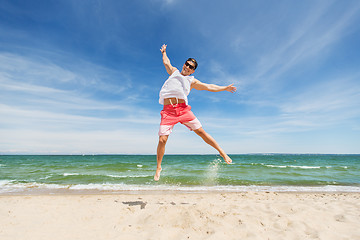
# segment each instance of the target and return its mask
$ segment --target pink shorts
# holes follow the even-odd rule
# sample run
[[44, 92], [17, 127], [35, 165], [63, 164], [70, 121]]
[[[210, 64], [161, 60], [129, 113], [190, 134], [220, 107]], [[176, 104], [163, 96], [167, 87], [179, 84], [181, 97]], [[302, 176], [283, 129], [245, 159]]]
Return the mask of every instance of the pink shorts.
[[201, 123], [200, 122], [195, 116], [191, 110], [191, 106], [187, 105], [185, 104], [187, 103], [178, 103], [180, 104], [170, 105], [164, 105], [164, 107], [162, 111], [161, 112], [161, 120], [159, 132], [159, 136], [165, 135], [169, 135], [172, 131], [174, 125], [180, 122], [182, 124], [186, 126], [191, 130], [196, 130], [202, 127]]

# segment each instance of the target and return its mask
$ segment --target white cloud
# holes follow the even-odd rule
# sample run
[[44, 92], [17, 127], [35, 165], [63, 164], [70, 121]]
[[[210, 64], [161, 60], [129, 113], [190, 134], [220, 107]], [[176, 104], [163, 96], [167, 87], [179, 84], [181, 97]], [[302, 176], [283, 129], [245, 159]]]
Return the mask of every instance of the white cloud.
[[[358, 4], [348, 6], [342, 11], [336, 13], [336, 17], [328, 17], [333, 15], [336, 7], [335, 2], [325, 1], [321, 2], [313, 3], [311, 8], [305, 10], [299, 9], [295, 15], [290, 18], [285, 22], [280, 22], [276, 25], [266, 24], [254, 27], [241, 29], [233, 33], [228, 37], [230, 43], [229, 44], [241, 58], [245, 58], [247, 60], [238, 60], [248, 68], [242, 73], [237, 75], [242, 79], [247, 79], [246, 83], [250, 85], [256, 83], [259, 89], [265, 89], [275, 84], [280, 84], [287, 79], [282, 76], [290, 70], [297, 71], [312, 63], [316, 65], [328, 57], [328, 52], [335, 51], [334, 47], [336, 43], [350, 33], [358, 16], [360, 5]], [[294, 9], [289, 9], [290, 14]], [[252, 34], [255, 30], [258, 34]], [[277, 19], [281, 18], [276, 16]]]
[[150, 137], [156, 134], [151, 131], [137, 131], [126, 129], [106, 131], [97, 130], [91, 131], [66, 131], [58, 132], [42, 130], [34, 130], [28, 129], [14, 130], [0, 129], [0, 135], [6, 137], [6, 141], [0, 141], [0, 152], [3, 154], [19, 153], [26, 154], [97, 154], [147, 154], [155, 152], [157, 143], [155, 137], [154, 140]]
[[[74, 64], [75, 60], [71, 58], [66, 60], [62, 57], [61, 61], [65, 60], [61, 66], [55, 63], [60, 56], [53, 53], [49, 56], [43, 57], [36, 56], [32, 57], [23, 56], [4, 52], [0, 54], [0, 81], [5, 82], [9, 84], [19, 82], [23, 84], [27, 83], [37, 85], [44, 87], [56, 86], [58, 89], [79, 88], [86, 88], [90, 91], [94, 91], [94, 89], [111, 93], [116, 94], [123, 92], [132, 86], [130, 77], [125, 74], [100, 66], [79, 60]], [[115, 84], [115, 80], [120, 83], [122, 84]], [[70, 60], [71, 64], [65, 63]], [[53, 57], [55, 59], [48, 60]]]
[[129, 115], [125, 115], [121, 117], [113, 117], [109, 118], [93, 116], [83, 116], [54, 111], [47, 111], [23, 109], [4, 105], [0, 105], [0, 115], [2, 116], [0, 120], [0, 153], [56, 153], [60, 154], [104, 153], [153, 153], [157, 139], [156, 135], [158, 128], [158, 116], [149, 115], [144, 115], [140, 118]]
[[[115, 77], [124, 75], [115, 71], [91, 64], [81, 64], [68, 69], [44, 59], [26, 57], [14, 54], [0, 53], [0, 60], [0, 152], [5, 153], [144, 153], [154, 152], [149, 147], [139, 148], [138, 144], [145, 146], [150, 146], [149, 140], [151, 136], [156, 136], [158, 125], [158, 113], [154, 113], [149, 110], [138, 105], [131, 92], [124, 92], [125, 89], [129, 89], [131, 81], [127, 79], [119, 86], [113, 84]], [[104, 94], [118, 94], [118, 98], [106, 99], [100, 99], [91, 91], [104, 91]], [[82, 66], [81, 70], [77, 71]]]
[[311, 115], [322, 116], [322, 124], [329, 122], [333, 122], [335, 118], [341, 123], [340, 119], [348, 119], [355, 118], [360, 116], [360, 86], [357, 82], [360, 75], [352, 72], [353, 76], [348, 77], [344, 76], [342, 78], [330, 79], [327, 81], [322, 81], [318, 84], [314, 84], [304, 92], [300, 92], [294, 97], [283, 103], [280, 107], [284, 115], [292, 116], [307, 115]]
[[[357, 123], [360, 116], [360, 86], [358, 83], [360, 73], [351, 73], [350, 76], [345, 76], [320, 81], [316, 82], [309, 86], [298, 91], [293, 90], [291, 94], [285, 94], [277, 98], [260, 101], [251, 101], [251, 98], [245, 101], [239, 100], [240, 106], [245, 105], [254, 110], [245, 115], [240, 112], [236, 114], [236, 108], [229, 109], [229, 113], [232, 117], [226, 117], [226, 112], [217, 113], [215, 110], [210, 113], [201, 112], [203, 113], [197, 117], [206, 121], [205, 126], [209, 127], [215, 131], [224, 131], [228, 134], [232, 134], [242, 136], [274, 136], [286, 133], [296, 133], [317, 131], [327, 129], [332, 129], [340, 127], [346, 128], [352, 125], [356, 130]], [[259, 109], [268, 109], [270, 108], [274, 109], [271, 113], [267, 112], [259, 115]]]

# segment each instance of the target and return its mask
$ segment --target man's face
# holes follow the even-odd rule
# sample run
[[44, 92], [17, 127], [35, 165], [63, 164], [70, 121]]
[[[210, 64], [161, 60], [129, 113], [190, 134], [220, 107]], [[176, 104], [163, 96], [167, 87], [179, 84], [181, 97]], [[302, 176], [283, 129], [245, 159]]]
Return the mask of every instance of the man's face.
[[193, 74], [195, 71], [195, 64], [193, 62], [189, 61], [187, 61], [183, 66], [181, 73], [182, 75], [187, 76]]

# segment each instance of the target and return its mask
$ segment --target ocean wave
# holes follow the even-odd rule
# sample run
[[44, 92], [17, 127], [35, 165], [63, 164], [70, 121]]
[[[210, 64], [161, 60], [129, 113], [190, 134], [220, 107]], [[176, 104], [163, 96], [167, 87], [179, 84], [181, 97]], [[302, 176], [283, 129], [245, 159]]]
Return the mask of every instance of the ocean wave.
[[319, 169], [322, 167], [320, 166], [305, 166], [289, 165], [275, 165], [261, 164], [261, 165], [272, 168], [292, 168], [307, 169]]
[[265, 165], [263, 166], [274, 168], [286, 168], [289, 166], [275, 165]]
[[65, 173], [62, 175], [66, 177], [67, 176], [77, 176], [82, 174], [76, 173]]
[[113, 175], [109, 174], [111, 175], [103, 175], [105, 176], [115, 178], [140, 178], [151, 177], [154, 175]]
[[[325, 168], [327, 169], [334, 168], [334, 166], [324, 166], [326, 167], [318, 166], [305, 166], [289, 165], [268, 165], [262, 164], [263, 166], [275, 168], [291, 168], [308, 169], [316, 169]], [[348, 169], [348, 167], [346, 166], [339, 166], [338, 168]]]
[[308, 169], [319, 169], [322, 167], [320, 166], [300, 166], [290, 165], [289, 167], [293, 168]]
[[139, 175], [123, 175], [105, 174], [90, 174], [72, 173], [64, 173], [62, 174], [64, 177], [73, 176], [87, 176], [92, 177], [90, 176], [102, 177], [119, 178], [140, 178], [147, 177], [151, 177], [154, 175], [143, 175], [145, 174]]
[[40, 180], [46, 180], [52, 177], [54, 175], [47, 175], [49, 176], [45, 176], [41, 178], [38, 179]]
[[68, 185], [54, 184], [32, 183], [15, 183], [9, 180], [0, 180], [0, 194], [5, 194], [24, 193], [29, 194], [33, 193], [35, 194], [39, 192], [44, 193], [53, 194], [59, 192], [64, 193], [64, 191], [90, 191], [100, 193], [112, 193], [134, 191], [168, 191], [191, 192], [247, 192], [251, 191], [260, 192], [270, 191], [271, 192], [360, 192], [360, 186], [342, 186], [336, 185], [314, 186], [260, 186], [256, 185], [244, 186], [235, 186], [231, 185], [225, 186], [185, 186], [161, 184], [157, 185], [140, 185], [118, 184], [111, 184], [107, 183], [101, 184], [80, 184]]
[[3, 185], [4, 186], [14, 181], [10, 180], [0, 180], [0, 189]]

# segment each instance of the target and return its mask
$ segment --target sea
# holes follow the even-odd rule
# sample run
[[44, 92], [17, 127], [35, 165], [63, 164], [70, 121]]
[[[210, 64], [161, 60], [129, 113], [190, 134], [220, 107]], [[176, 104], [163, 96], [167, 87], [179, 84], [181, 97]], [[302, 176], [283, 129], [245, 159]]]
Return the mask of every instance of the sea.
[[163, 159], [161, 177], [158, 182], [153, 180], [156, 168], [156, 155], [0, 155], [0, 195], [33, 194], [63, 194], [80, 193], [109, 194], [124, 193], [135, 194], [141, 192], [183, 192], [187, 193], [196, 192], [236, 192], [259, 191], [294, 192], [360, 192], [360, 155], [287, 154], [244, 154], [240, 155], [229, 155], [233, 160], [233, 164], [227, 164], [217, 155], [165, 155]]

